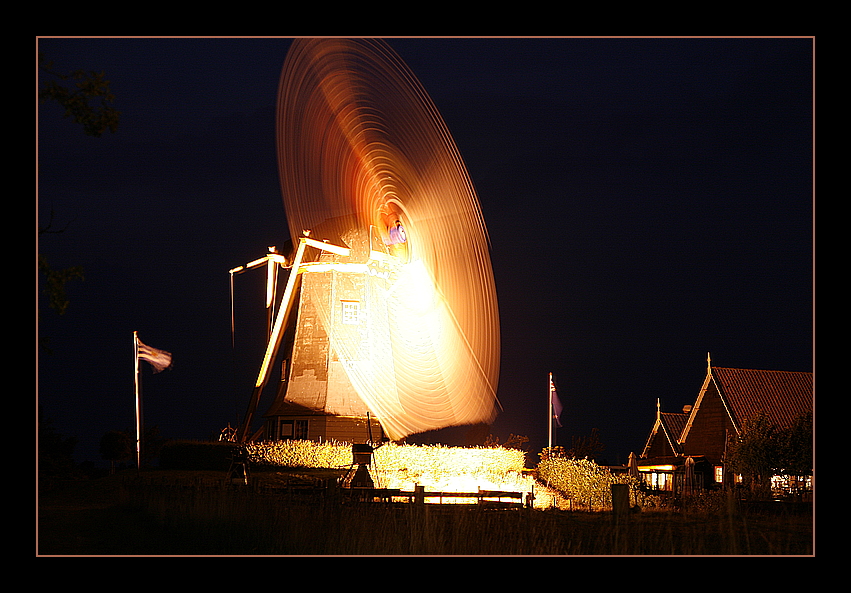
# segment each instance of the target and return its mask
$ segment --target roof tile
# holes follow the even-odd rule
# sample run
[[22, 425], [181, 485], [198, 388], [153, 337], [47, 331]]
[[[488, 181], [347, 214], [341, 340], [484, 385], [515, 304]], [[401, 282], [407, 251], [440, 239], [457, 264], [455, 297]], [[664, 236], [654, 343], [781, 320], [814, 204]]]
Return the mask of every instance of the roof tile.
[[812, 372], [774, 371], [712, 367], [712, 372], [723, 395], [731, 407], [735, 421], [739, 426], [760, 412], [764, 412], [772, 423], [782, 427], [789, 427], [796, 418], [812, 412], [814, 396]]

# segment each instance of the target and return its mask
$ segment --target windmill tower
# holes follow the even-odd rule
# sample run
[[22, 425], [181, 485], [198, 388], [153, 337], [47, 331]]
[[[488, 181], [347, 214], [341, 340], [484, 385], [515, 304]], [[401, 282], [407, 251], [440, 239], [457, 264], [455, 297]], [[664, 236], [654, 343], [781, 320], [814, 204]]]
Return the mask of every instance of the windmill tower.
[[247, 438], [253, 416], [288, 327], [292, 330], [285, 351], [286, 368], [274, 402], [264, 415], [266, 439], [297, 438], [363, 441], [368, 432], [397, 440], [411, 434], [452, 426], [492, 422], [495, 417], [499, 351], [499, 334], [495, 290], [484, 223], [476, 194], [448, 130], [425, 92], [395, 52], [381, 41], [336, 39], [295, 40], [284, 65], [278, 97], [278, 147], [281, 187], [295, 253], [288, 259], [289, 275], [239, 439]]
[[322, 247], [313, 246], [317, 260], [301, 265], [297, 302], [294, 306], [294, 321], [290, 329], [292, 337], [284, 355], [284, 373], [274, 402], [265, 414], [264, 436], [271, 440], [290, 438], [363, 442], [369, 433], [380, 439], [383, 434], [381, 423], [375, 419], [367, 420], [371, 410], [360, 396], [350, 375], [369, 366], [371, 372], [391, 373], [392, 369], [383, 368], [390, 360], [385, 351], [389, 327], [387, 299], [392, 263], [388, 250], [380, 242], [378, 251], [371, 249], [368, 236], [353, 229], [343, 237], [335, 237], [334, 224], [323, 226], [332, 229], [327, 235], [321, 226], [311, 231], [310, 236], [323, 237]]

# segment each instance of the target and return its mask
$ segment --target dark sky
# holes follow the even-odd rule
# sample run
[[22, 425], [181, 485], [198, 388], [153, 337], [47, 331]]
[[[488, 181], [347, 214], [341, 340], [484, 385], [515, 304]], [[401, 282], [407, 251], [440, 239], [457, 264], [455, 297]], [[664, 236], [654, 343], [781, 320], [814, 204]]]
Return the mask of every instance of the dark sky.
[[[504, 442], [510, 434], [529, 436], [533, 452], [547, 444], [547, 373], [554, 372], [565, 408], [558, 445], [598, 429], [609, 463], [624, 463], [630, 451], [640, 452], [652, 424], [658, 397], [667, 412], [694, 401], [705, 374], [707, 352], [718, 367], [813, 371], [813, 39], [466, 39], [388, 39], [420, 79], [448, 124], [478, 192], [490, 235], [502, 330], [502, 365], [498, 395], [503, 409], [491, 431]], [[40, 39], [39, 50], [61, 70], [104, 70], [122, 115], [118, 133], [90, 139], [53, 104], [39, 108], [37, 216], [67, 230], [38, 238], [37, 248], [54, 267], [83, 266], [86, 280], [69, 285], [70, 308], [61, 318], [38, 302], [37, 332], [50, 338], [51, 355], [37, 349], [38, 403], [60, 433], [78, 438], [77, 457], [100, 463], [97, 446], [104, 432], [133, 428], [133, 330], [148, 344], [174, 353], [175, 368], [159, 375], [143, 369], [144, 419], [167, 437], [207, 439], [243, 416], [259, 365], [264, 327], [261, 272], [236, 276], [236, 348], [231, 345], [229, 271], [289, 239], [277, 172], [274, 107], [288, 39]], [[272, 401], [269, 389], [259, 412]]]

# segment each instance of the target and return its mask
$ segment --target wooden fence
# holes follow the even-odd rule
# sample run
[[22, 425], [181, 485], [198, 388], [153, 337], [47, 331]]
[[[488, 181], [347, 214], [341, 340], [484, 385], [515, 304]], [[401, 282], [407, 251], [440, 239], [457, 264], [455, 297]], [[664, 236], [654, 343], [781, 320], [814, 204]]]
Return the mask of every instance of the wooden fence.
[[[363, 502], [404, 502], [417, 505], [434, 504], [477, 504], [485, 507], [498, 508], [511, 508], [532, 507], [532, 497], [521, 492], [486, 490], [479, 489], [475, 492], [460, 492], [426, 491], [423, 486], [415, 485], [414, 491], [404, 491], [400, 489], [360, 488], [340, 488], [339, 493], [348, 499]], [[455, 502], [457, 499], [469, 499], [462, 502]]]

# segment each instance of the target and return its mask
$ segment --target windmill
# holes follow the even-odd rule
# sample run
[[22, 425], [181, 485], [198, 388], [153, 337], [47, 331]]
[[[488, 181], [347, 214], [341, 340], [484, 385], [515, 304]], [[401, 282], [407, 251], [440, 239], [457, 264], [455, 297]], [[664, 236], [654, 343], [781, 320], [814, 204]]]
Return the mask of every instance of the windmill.
[[271, 252], [264, 262], [280, 264], [290, 270], [278, 308], [270, 320], [269, 340], [238, 439], [248, 440], [254, 414], [284, 341], [286, 367], [275, 400], [266, 414], [266, 438], [316, 438], [348, 440], [374, 427], [391, 440], [439, 428], [492, 422], [496, 415], [499, 350], [498, 311], [486, 229], [478, 199], [451, 135], [429, 96], [399, 56], [384, 41], [344, 39], [296, 39], [287, 55], [280, 80], [277, 114], [277, 143], [282, 193], [293, 249], [283, 261]]

